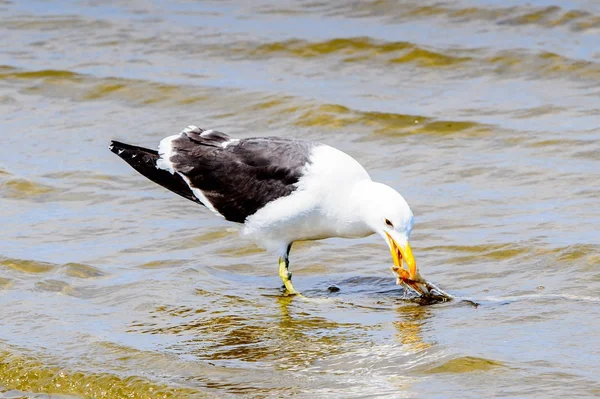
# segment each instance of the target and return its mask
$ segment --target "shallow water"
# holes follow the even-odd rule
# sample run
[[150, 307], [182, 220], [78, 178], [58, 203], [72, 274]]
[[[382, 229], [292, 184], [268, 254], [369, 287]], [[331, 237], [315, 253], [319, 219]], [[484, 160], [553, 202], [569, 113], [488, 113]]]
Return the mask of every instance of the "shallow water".
[[[468, 0], [447, 2], [381, 0], [337, 2], [176, 2], [0, 1], [0, 109], [2, 146], [0, 153], [0, 397], [72, 398], [165, 397], [298, 398], [600, 397], [600, 131], [598, 127], [600, 84], [600, 5], [591, 1], [534, 0], [529, 2]], [[142, 178], [107, 149], [110, 138], [154, 148], [163, 136], [176, 133], [189, 124], [225, 131], [235, 136], [276, 135], [322, 141], [346, 151], [362, 162], [375, 178], [401, 190], [416, 215], [412, 246], [422, 274], [453, 295], [481, 303], [478, 307], [459, 301], [424, 307], [406, 301], [389, 270], [391, 261], [385, 244], [378, 238], [297, 243], [292, 252], [293, 283], [307, 298], [281, 297], [275, 257], [239, 239], [235, 227]]]

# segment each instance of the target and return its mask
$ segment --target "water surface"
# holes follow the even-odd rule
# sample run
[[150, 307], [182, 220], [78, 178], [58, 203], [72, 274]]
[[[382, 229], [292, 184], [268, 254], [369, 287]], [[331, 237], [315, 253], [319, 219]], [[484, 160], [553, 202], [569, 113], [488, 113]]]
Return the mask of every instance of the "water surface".
[[[0, 118], [2, 122], [0, 157], [0, 396], [49, 398], [136, 397], [301, 398], [600, 397], [600, 206], [600, 107], [600, 6], [593, 1], [381, 1], [190, 2], [0, 1]], [[315, 140], [336, 146], [354, 156], [378, 179], [401, 191], [417, 215], [412, 246], [423, 275], [451, 293], [480, 302], [478, 308], [459, 302], [424, 307], [406, 301], [391, 275], [388, 249], [378, 236], [356, 241], [336, 239], [294, 245], [291, 258], [295, 285], [308, 299], [281, 297], [275, 257], [238, 238], [237, 228], [142, 178], [107, 149], [110, 138], [151, 147], [190, 124], [221, 130], [238, 137], [277, 135]]]

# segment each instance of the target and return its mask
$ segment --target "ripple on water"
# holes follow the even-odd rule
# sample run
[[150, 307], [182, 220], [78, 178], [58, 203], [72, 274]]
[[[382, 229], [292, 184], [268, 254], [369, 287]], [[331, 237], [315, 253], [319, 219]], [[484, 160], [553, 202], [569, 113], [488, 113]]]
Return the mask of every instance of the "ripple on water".
[[376, 61], [393, 64], [404, 63], [413, 63], [421, 67], [448, 67], [471, 60], [469, 56], [459, 56], [451, 55], [429, 49], [421, 48], [414, 44], [407, 42], [388, 42], [375, 40], [367, 37], [355, 37], [353, 38], [338, 38], [325, 41], [313, 42], [295, 39], [286, 41], [263, 44], [254, 47], [246, 45], [242, 46], [232, 46], [231, 51], [242, 54], [248, 57], [271, 57], [275, 55], [291, 56], [301, 58], [310, 58], [337, 55], [341, 56], [343, 61], [347, 63], [369, 61]]
[[62, 70], [46, 69], [48, 70], [26, 71], [21, 71], [15, 70], [7, 73], [3, 73], [0, 77], [7, 79], [30, 79], [34, 80], [41, 79], [68, 79], [72, 80], [76, 79], [78, 80], [82, 79], [82, 75], [71, 71], [66, 70]]
[[57, 268], [57, 265], [51, 263], [32, 260], [14, 259], [0, 256], [0, 266], [11, 269], [17, 271], [29, 274], [39, 274], [51, 272]]
[[423, 248], [424, 251], [437, 251], [448, 254], [453, 252], [461, 255], [450, 258], [451, 262], [456, 263], [464, 263], [476, 261], [481, 263], [483, 260], [494, 261], [499, 261], [506, 260], [536, 252], [536, 248], [528, 246], [522, 246], [506, 243], [508, 244], [463, 245], [465, 246], [436, 246]]
[[42, 16], [36, 16], [32, 15], [20, 17], [13, 16], [9, 21], [5, 21], [6, 28], [13, 30], [42, 31], [70, 30], [81, 29], [85, 29], [88, 33], [90, 29], [99, 30], [105, 29], [111, 26], [110, 22], [74, 15], [70, 16], [56, 15], [46, 15]]
[[108, 274], [93, 266], [79, 263], [67, 263], [62, 265], [58, 265], [53, 263], [33, 260], [19, 259], [11, 258], [0, 256], [0, 267], [8, 268], [22, 273], [31, 274], [40, 274], [49, 273], [58, 270], [63, 274], [67, 276], [83, 279], [87, 279], [103, 277]]
[[198, 235], [195, 229], [193, 234], [188, 230], [178, 232], [177, 237], [179, 238], [174, 238], [165, 243], [165, 247], [171, 250], [193, 249], [211, 244], [233, 236], [233, 233], [228, 229], [222, 229], [209, 230], [206, 232]]
[[38, 360], [15, 354], [4, 350], [0, 350], [0, 386], [29, 393], [41, 393], [63, 395], [75, 395], [88, 398], [122, 398], [126, 397], [145, 398], [205, 398], [209, 395], [196, 389], [177, 387], [153, 383], [140, 376], [130, 376], [123, 378], [113, 374], [104, 373], [100, 374], [69, 370], [47, 365]]
[[245, 245], [235, 246], [224, 248], [218, 251], [218, 253], [220, 256], [237, 258], [255, 254], [264, 253], [265, 251], [264, 249], [257, 246], [253, 244], [249, 244]]
[[83, 169], [79, 170], [72, 170], [61, 172], [48, 173], [40, 176], [43, 178], [62, 181], [77, 182], [77, 186], [92, 186], [96, 187], [100, 184], [105, 183], [110, 183], [117, 179], [115, 176], [100, 173], [100, 171], [92, 170], [86, 170]]
[[424, 372], [427, 374], [450, 373], [464, 373], [478, 371], [487, 371], [499, 368], [506, 367], [503, 363], [494, 360], [470, 356], [463, 357], [454, 358], [438, 366], [431, 368]]
[[[312, 127], [316, 126], [336, 129], [349, 126], [362, 126], [369, 129], [376, 136], [399, 136], [419, 134], [440, 135], [440, 136], [456, 134], [467, 135], [484, 135], [490, 132], [490, 126], [470, 121], [459, 121], [439, 120], [425, 116], [369, 111], [354, 110], [340, 105], [324, 104], [309, 108], [294, 120], [294, 124], [303, 127]], [[298, 108], [294, 108], [289, 111], [296, 112]]]
[[63, 281], [52, 279], [48, 279], [35, 283], [36, 290], [51, 292], [60, 293], [69, 295], [73, 293], [73, 287], [67, 283]]
[[30, 94], [39, 94], [54, 97], [58, 96], [72, 98], [79, 101], [114, 100], [130, 103], [136, 105], [169, 104], [187, 104], [207, 100], [210, 90], [198, 87], [192, 88], [185, 86], [172, 85], [149, 81], [132, 79], [108, 77], [97, 77], [65, 70], [48, 70], [28, 71], [12, 68], [8, 71], [0, 71], [0, 79], [11, 80], [15, 83], [24, 86], [25, 91]]
[[0, 277], [0, 290], [5, 289], [7, 289], [11, 287], [13, 283], [13, 281], [12, 279]]
[[99, 269], [93, 266], [88, 265], [79, 263], [68, 263], [61, 266], [61, 270], [68, 276], [73, 277], [84, 279], [89, 279], [102, 277], [107, 275], [106, 273]]
[[0, 183], [0, 197], [11, 199], [41, 199], [50, 194], [58, 192], [58, 190], [50, 186], [24, 179], [10, 179]]
[[554, 251], [558, 253], [558, 261], [563, 262], [570, 262], [589, 257], [599, 253], [600, 249], [599, 245], [572, 245], [563, 248], [559, 248]]
[[280, 9], [263, 9], [264, 13], [289, 13], [293, 10], [297, 13], [327, 13], [331, 15], [362, 18], [380, 17], [389, 22], [412, 21], [420, 19], [442, 18], [453, 23], [465, 24], [471, 21], [479, 21], [495, 23], [499, 25], [510, 25], [517, 26], [534, 25], [549, 29], [557, 27], [566, 27], [575, 31], [583, 31], [594, 28], [600, 25], [600, 16], [588, 11], [570, 8], [565, 8], [554, 5], [544, 6], [534, 6], [529, 3], [525, 3], [503, 7], [499, 6], [481, 7], [475, 6], [465, 7], [459, 2], [441, 2], [430, 4], [426, 2], [416, 1], [403, 2], [401, 8], [394, 0], [380, 0], [371, 2], [355, 1], [343, 3], [306, 3], [295, 9], [286, 8]]
[[313, 42], [297, 39], [260, 44], [245, 42], [236, 42], [224, 47], [220, 46], [213, 50], [226, 57], [263, 60], [275, 57], [291, 57], [309, 61], [316, 58], [334, 58], [350, 64], [378, 65], [385, 66], [408, 64], [421, 68], [459, 68], [463, 72], [472, 75], [495, 73], [500, 75], [523, 76], [532, 76], [542, 78], [560, 78], [595, 79], [600, 76], [600, 64], [590, 60], [573, 59], [553, 52], [515, 49], [493, 51], [488, 49], [472, 48], [435, 49], [423, 47], [409, 42], [394, 42], [377, 40], [367, 37], [352, 37]]
[[516, 50], [506, 50], [485, 58], [484, 62], [495, 68], [495, 72], [504, 75], [524, 75], [547, 78], [567, 78], [590, 79], [597, 79], [600, 75], [600, 64], [590, 61], [573, 59], [550, 52], [545, 52], [533, 53]]

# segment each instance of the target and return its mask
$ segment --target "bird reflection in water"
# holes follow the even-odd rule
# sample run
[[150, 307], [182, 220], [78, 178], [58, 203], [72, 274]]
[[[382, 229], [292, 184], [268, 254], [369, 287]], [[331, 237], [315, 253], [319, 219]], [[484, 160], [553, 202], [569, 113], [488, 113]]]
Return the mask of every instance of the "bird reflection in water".
[[423, 329], [428, 320], [432, 315], [432, 309], [426, 306], [410, 305], [400, 305], [395, 309], [399, 319], [393, 323], [397, 331], [396, 337], [400, 343], [404, 345], [411, 350], [416, 351], [421, 351], [432, 347], [436, 342], [426, 342], [423, 337]]
[[347, 348], [348, 342], [352, 342], [351, 336], [361, 326], [350, 323], [337, 322], [324, 317], [313, 315], [305, 306], [296, 314], [290, 310], [291, 305], [297, 302], [298, 298], [286, 296], [275, 298], [280, 310], [280, 314], [278, 326], [275, 330], [279, 336], [277, 340], [280, 346], [278, 354], [286, 353], [285, 357], [280, 359], [282, 368], [303, 367], [325, 357], [342, 354]]

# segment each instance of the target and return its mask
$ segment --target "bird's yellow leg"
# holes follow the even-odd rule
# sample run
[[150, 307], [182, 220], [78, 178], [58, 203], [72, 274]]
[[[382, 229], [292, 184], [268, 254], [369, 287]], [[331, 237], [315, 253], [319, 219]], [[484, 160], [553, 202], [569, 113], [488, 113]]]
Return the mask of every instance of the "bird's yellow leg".
[[285, 288], [288, 295], [295, 295], [300, 293], [295, 290], [292, 284], [291, 279], [292, 275], [288, 269], [288, 262], [285, 258], [281, 257], [279, 259], [279, 275], [283, 282]]

